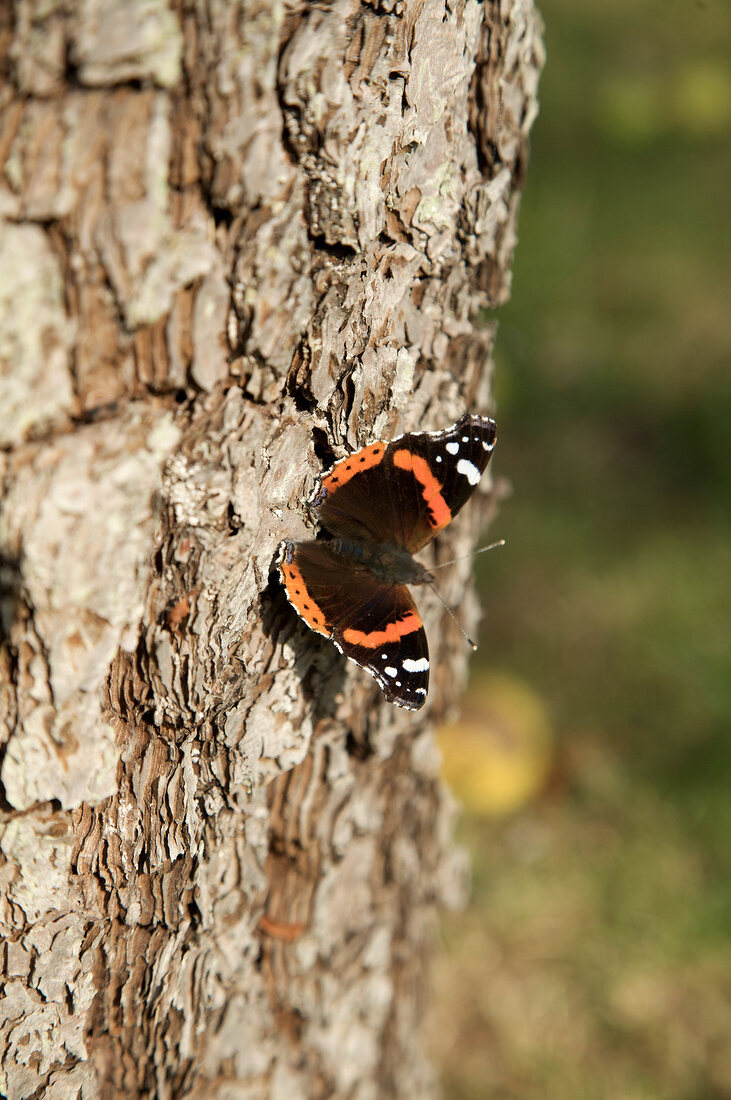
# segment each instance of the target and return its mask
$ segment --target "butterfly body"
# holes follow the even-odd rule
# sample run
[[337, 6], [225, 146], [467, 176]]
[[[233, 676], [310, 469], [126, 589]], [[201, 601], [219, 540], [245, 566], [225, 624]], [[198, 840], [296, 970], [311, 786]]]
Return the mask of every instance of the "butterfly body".
[[431, 584], [433, 575], [412, 556], [444, 528], [471, 495], [487, 465], [496, 441], [496, 424], [491, 418], [466, 415], [444, 432], [409, 433], [390, 442], [376, 441], [336, 463], [321, 479], [310, 501], [311, 512], [331, 538], [305, 542], [284, 541], [279, 548], [278, 570], [289, 601], [311, 629], [331, 639], [340, 650], [375, 677], [388, 701], [410, 709], [420, 709], [426, 698], [429, 679], [428, 645], [422, 620], [406, 585]]
[[378, 544], [365, 540], [355, 540], [335, 539], [324, 542], [339, 558], [355, 567], [363, 567], [388, 584], [409, 584], [418, 585], [432, 583], [434, 579], [432, 574], [408, 552], [393, 544]]

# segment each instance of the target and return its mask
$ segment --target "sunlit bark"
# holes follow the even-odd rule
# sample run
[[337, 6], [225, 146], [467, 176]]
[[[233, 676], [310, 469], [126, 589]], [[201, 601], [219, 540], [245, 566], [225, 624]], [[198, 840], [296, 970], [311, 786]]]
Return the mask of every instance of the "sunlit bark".
[[[440, 606], [420, 592], [435, 664], [429, 706], [417, 716], [385, 705], [375, 684], [299, 623], [269, 575], [279, 540], [305, 532], [301, 503], [323, 462], [375, 437], [446, 425], [465, 410], [488, 411], [493, 324], [479, 324], [479, 309], [500, 305], [508, 292], [518, 201], [542, 55], [540, 23], [530, 0], [240, 3], [90, 0], [66, 6], [19, 1], [0, 20], [0, 576], [1, 907], [0, 1094], [14, 1097], [428, 1098], [436, 1085], [417, 1032], [435, 911], [460, 895], [463, 866], [450, 847], [450, 812], [439, 783], [431, 723], [457, 695], [467, 656]], [[489, 505], [489, 491], [455, 525], [448, 552], [469, 548]], [[469, 629], [477, 616], [465, 563], [444, 584]]]

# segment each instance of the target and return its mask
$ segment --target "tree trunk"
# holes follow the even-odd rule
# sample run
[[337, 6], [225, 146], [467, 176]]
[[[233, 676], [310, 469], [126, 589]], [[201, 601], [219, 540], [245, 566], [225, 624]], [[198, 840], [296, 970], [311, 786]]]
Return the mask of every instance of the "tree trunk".
[[[0, 561], [2, 592], [0, 743], [2, 747], [0, 1093], [9, 1097], [429, 1098], [437, 1089], [418, 1037], [425, 968], [437, 907], [458, 895], [463, 866], [450, 847], [450, 809], [440, 787], [431, 723], [456, 696], [466, 667], [465, 647], [428, 592], [419, 592], [434, 659], [430, 704], [418, 716], [383, 703], [375, 683], [297, 621], [271, 574], [278, 542], [306, 534], [302, 502], [323, 465], [362, 443], [412, 429], [444, 427], [465, 410], [487, 410], [493, 325], [478, 325], [478, 310], [507, 297], [520, 185], [543, 53], [533, 0], [350, 0], [222, 3], [200, 0], [87, 0], [71, 5], [18, 0], [0, 13]], [[448, 554], [471, 545], [490, 502], [486, 493], [445, 536]], [[466, 563], [455, 568], [444, 590], [469, 628], [477, 616]]]

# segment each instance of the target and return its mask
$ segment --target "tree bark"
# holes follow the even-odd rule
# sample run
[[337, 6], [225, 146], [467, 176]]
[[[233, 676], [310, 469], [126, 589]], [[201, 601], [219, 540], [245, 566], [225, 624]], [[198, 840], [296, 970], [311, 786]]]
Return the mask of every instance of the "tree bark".
[[[499, 305], [508, 294], [519, 195], [542, 58], [540, 22], [531, 0], [350, 0], [224, 3], [213, 0], [85, 0], [77, 5], [20, 0], [0, 14], [0, 581], [1, 908], [0, 1093], [11, 1098], [44, 1097], [428, 1098], [438, 1091], [418, 1030], [435, 911], [459, 895], [464, 868], [450, 841], [451, 807], [440, 786], [432, 723], [455, 698], [465, 674], [466, 651], [428, 593], [419, 593], [433, 654], [430, 702], [419, 716], [387, 706], [374, 682], [296, 620], [271, 574], [278, 542], [306, 535], [302, 503], [323, 464], [374, 438], [449, 424], [464, 410], [487, 411], [494, 324], [478, 324], [478, 310]], [[437, 554], [470, 547], [490, 505], [489, 491], [448, 532]], [[469, 629], [477, 617], [466, 563], [455, 568], [444, 587]]]

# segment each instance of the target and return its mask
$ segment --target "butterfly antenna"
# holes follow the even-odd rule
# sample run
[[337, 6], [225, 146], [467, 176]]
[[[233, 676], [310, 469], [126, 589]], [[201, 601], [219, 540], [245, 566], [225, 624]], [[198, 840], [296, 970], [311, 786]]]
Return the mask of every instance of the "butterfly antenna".
[[505, 540], [501, 538], [501, 540], [484, 547], [478, 549], [469, 554], [441, 563], [431, 567], [432, 571], [452, 565], [459, 561], [474, 557], [474, 556], [505, 545]]
[[478, 647], [476, 643], [470, 638], [457, 618], [452, 608], [445, 601], [435, 584], [433, 582], [428, 585], [436, 595], [447, 611], [474, 652]]

